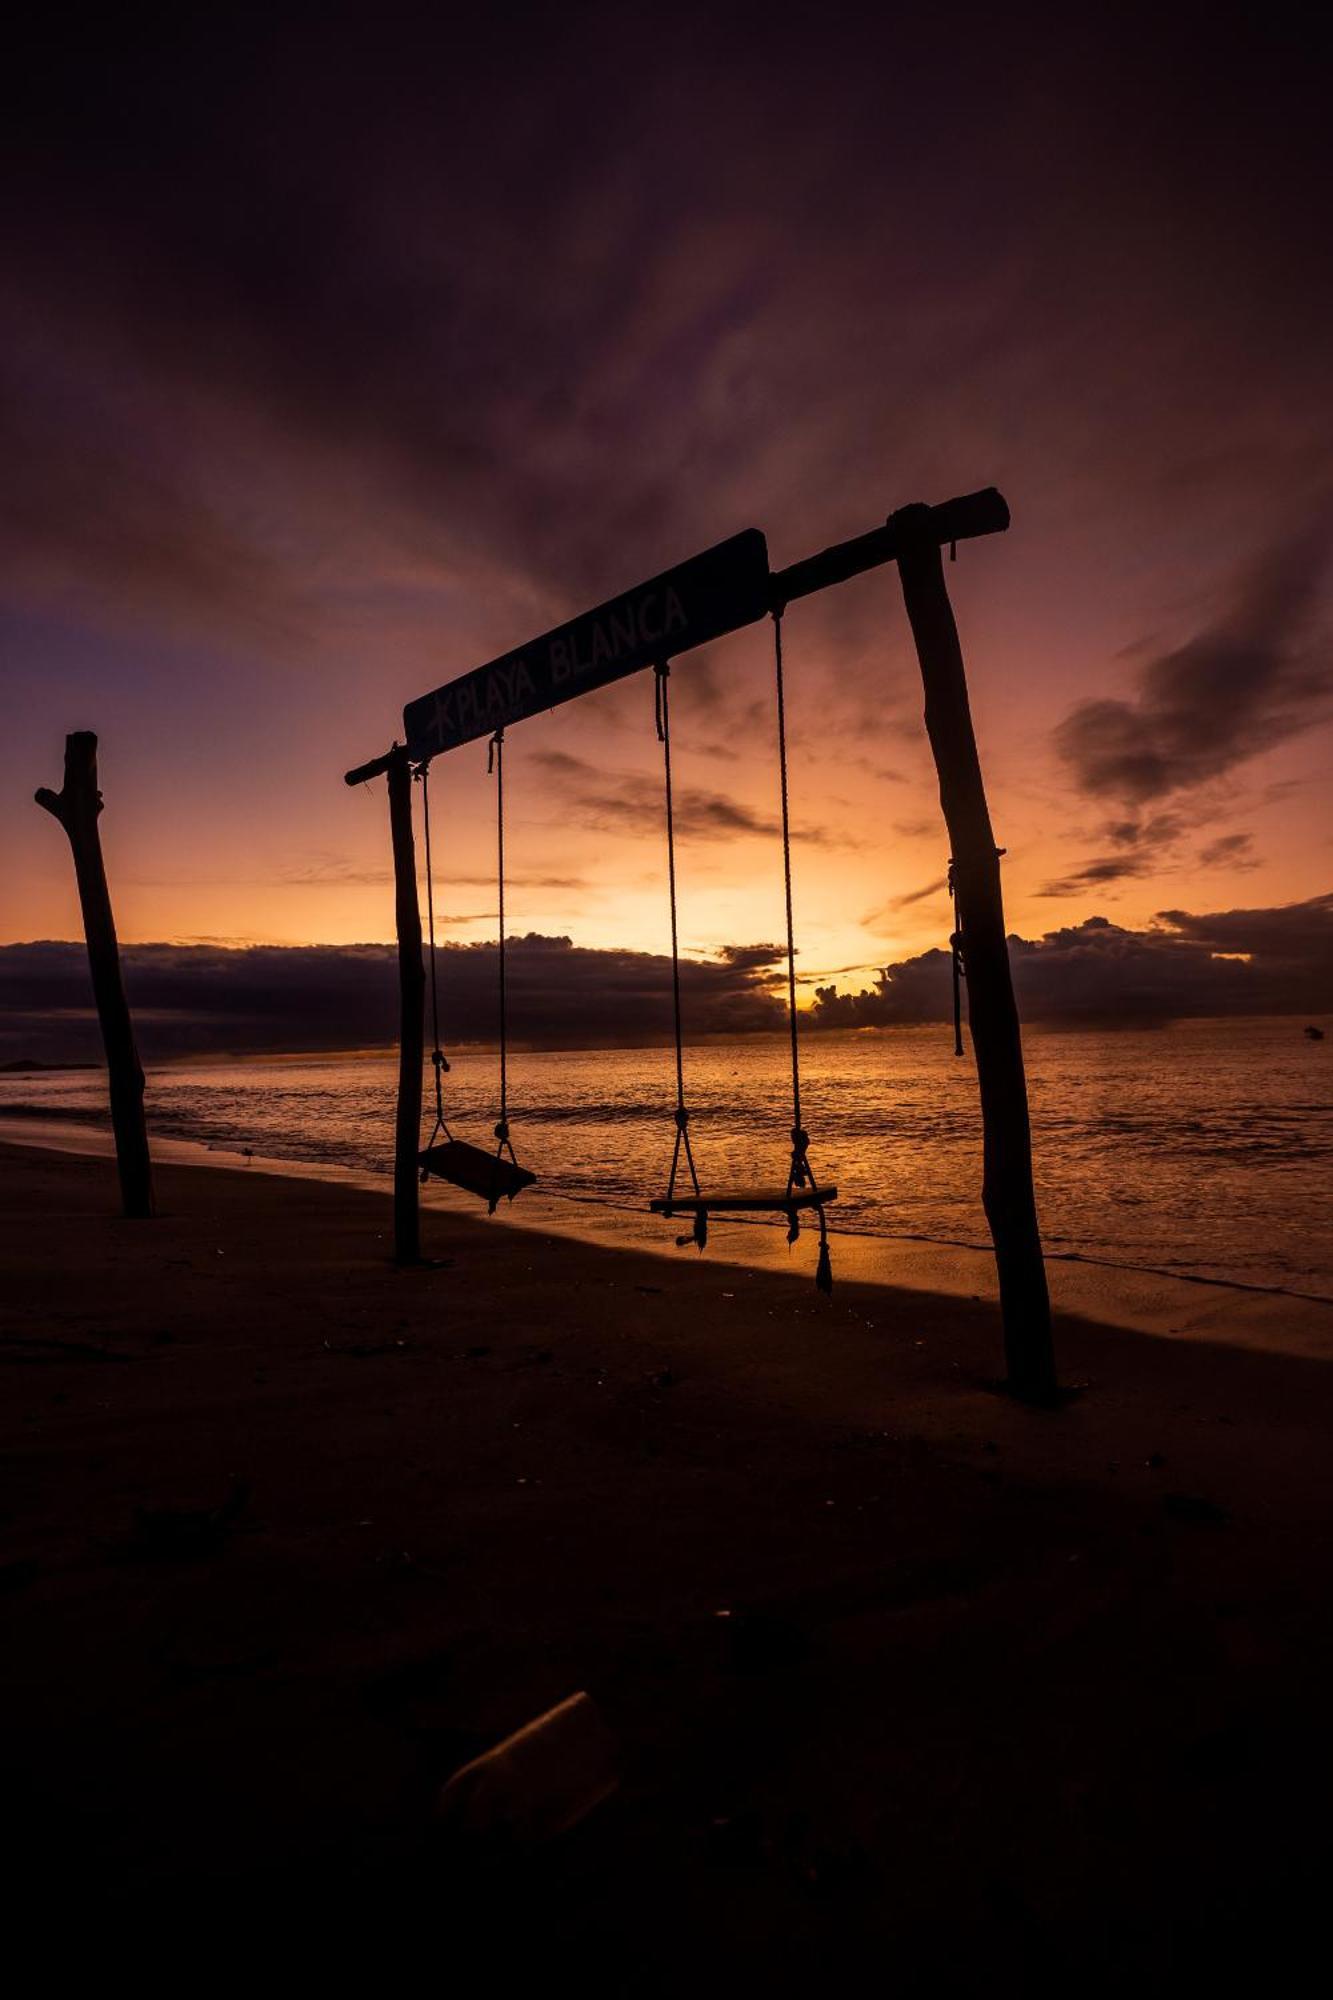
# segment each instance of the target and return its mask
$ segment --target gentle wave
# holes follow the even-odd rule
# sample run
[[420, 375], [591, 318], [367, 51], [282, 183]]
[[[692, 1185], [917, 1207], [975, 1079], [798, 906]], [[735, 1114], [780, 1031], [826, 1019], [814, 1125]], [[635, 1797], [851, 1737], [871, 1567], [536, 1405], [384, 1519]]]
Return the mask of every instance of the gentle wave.
[[[1163, 1030], [1027, 1034], [1035, 1170], [1044, 1236], [1055, 1253], [1333, 1298], [1332, 1045], [1306, 1042], [1299, 1021], [1185, 1022]], [[803, 1113], [816, 1171], [839, 1182], [838, 1227], [853, 1232], [966, 1243], [988, 1241], [980, 1200], [980, 1128], [975, 1071], [938, 1029], [808, 1037], [803, 1053]], [[390, 1057], [183, 1066], [150, 1073], [148, 1103], [153, 1130], [220, 1148], [381, 1174], [391, 1171], [396, 1062]], [[674, 1073], [667, 1050], [519, 1053], [510, 1060], [510, 1111], [519, 1158], [539, 1170], [545, 1190], [582, 1201], [640, 1208], [664, 1186], [674, 1139]], [[692, 1140], [704, 1183], [785, 1179], [791, 1119], [787, 1049], [778, 1038], [687, 1051]], [[104, 1122], [106, 1085], [99, 1072], [0, 1078], [0, 1114]], [[496, 1114], [497, 1078], [492, 1051], [459, 1051], [446, 1082], [448, 1119], [457, 1135], [487, 1143]], [[428, 1074], [423, 1141], [433, 1118]]]

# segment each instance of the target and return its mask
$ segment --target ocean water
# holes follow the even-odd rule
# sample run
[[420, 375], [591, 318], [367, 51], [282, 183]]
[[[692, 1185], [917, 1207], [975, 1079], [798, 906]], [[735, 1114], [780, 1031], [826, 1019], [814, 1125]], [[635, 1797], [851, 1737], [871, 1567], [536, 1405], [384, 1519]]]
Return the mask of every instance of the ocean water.
[[[1052, 1252], [1333, 1298], [1333, 1031], [1322, 1044], [1305, 1038], [1300, 1019], [1179, 1022], [1156, 1030], [1026, 1032], [1039, 1207], [1044, 1237]], [[951, 1033], [944, 1026], [808, 1036], [803, 1044], [803, 1110], [816, 1171], [841, 1189], [830, 1218], [837, 1230], [982, 1245], [989, 1243], [980, 1203], [980, 1126], [974, 1063], [953, 1057]], [[179, 1065], [149, 1072], [148, 1104], [152, 1130], [229, 1150], [384, 1174], [391, 1172], [396, 1061], [387, 1054]], [[518, 1159], [540, 1173], [544, 1193], [568, 1196], [572, 1231], [586, 1201], [639, 1210], [664, 1189], [673, 1139], [673, 1057], [661, 1049], [516, 1053], [510, 1060], [510, 1113]], [[783, 1182], [790, 1117], [788, 1051], [781, 1038], [745, 1038], [687, 1050], [687, 1084], [696, 1157], [704, 1186]], [[0, 1118], [105, 1119], [104, 1079], [87, 1071], [0, 1076]], [[462, 1049], [445, 1083], [454, 1134], [486, 1145], [495, 1115], [496, 1069], [492, 1050]]]

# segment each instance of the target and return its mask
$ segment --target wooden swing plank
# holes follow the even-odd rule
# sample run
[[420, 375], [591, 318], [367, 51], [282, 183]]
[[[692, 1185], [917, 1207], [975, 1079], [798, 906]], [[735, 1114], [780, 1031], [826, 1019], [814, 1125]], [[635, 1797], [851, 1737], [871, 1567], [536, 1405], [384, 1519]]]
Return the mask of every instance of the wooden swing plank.
[[418, 1156], [422, 1173], [437, 1177], [491, 1202], [502, 1198], [512, 1200], [517, 1193], [535, 1182], [537, 1175], [506, 1158], [464, 1141], [451, 1140], [425, 1148]]
[[767, 1189], [743, 1189], [711, 1194], [676, 1195], [651, 1200], [650, 1211], [664, 1215], [735, 1212], [785, 1212], [825, 1205], [836, 1200], [838, 1191], [835, 1185], [796, 1188], [790, 1191]]

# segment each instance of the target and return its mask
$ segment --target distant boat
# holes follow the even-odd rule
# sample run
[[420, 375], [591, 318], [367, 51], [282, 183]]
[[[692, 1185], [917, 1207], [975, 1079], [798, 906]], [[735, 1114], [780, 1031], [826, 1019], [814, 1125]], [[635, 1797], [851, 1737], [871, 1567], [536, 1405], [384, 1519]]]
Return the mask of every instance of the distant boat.
[[1312, 1042], [1319, 1042], [1325, 1039], [1325, 1031], [1316, 1025], [1307, 1025], [1304, 1030], [1305, 1037]]

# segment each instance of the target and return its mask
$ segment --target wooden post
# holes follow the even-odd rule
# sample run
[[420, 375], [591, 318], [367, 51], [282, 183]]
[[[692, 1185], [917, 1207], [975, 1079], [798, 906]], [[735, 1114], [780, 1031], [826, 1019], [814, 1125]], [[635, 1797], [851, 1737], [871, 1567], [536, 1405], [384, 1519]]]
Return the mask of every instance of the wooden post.
[[344, 782], [351, 787], [387, 774], [394, 873], [400, 992], [399, 1076], [395, 1131], [394, 1210], [395, 1262], [401, 1266], [420, 1265], [419, 1174], [425, 976], [411, 806], [412, 765], [406, 748], [395, 743], [388, 753], [346, 773]]
[[387, 771], [394, 874], [400, 989], [400, 1038], [394, 1174], [395, 1262], [409, 1266], [421, 1262], [419, 1204], [419, 1163], [423, 1059], [423, 1017], [425, 977], [412, 819], [411, 768], [406, 749], [396, 745], [389, 758]]
[[424, 967], [411, 803], [412, 771], [406, 748], [396, 744], [385, 757], [346, 775], [348, 785], [381, 773], [387, 774], [394, 881], [400, 993], [399, 1068], [395, 1134], [394, 1179], [394, 1259], [400, 1267], [420, 1264], [419, 1166], [423, 1049]]
[[40, 787], [35, 800], [61, 823], [68, 837], [73, 856], [95, 998], [107, 1061], [110, 1103], [124, 1213], [129, 1218], [147, 1218], [154, 1214], [151, 1168], [144, 1112], [144, 1079], [122, 978], [117, 939], [97, 824], [103, 803], [97, 780], [97, 736], [91, 732], [76, 732], [66, 736], [63, 788], [59, 794]]
[[1051, 1401], [1057, 1393], [1049, 1301], [1033, 1188], [1029, 1115], [1020, 1029], [1006, 944], [999, 863], [972, 724], [962, 652], [944, 576], [939, 540], [926, 506], [896, 511], [889, 524], [898, 540], [898, 567], [924, 684], [926, 726], [937, 769], [956, 882], [971, 1035], [976, 1055], [983, 1122], [983, 1203], [994, 1244], [1000, 1288], [1008, 1389], [1029, 1401]]

